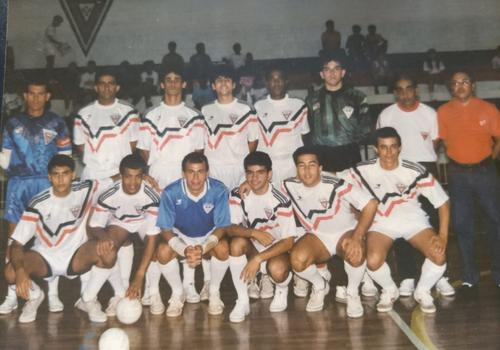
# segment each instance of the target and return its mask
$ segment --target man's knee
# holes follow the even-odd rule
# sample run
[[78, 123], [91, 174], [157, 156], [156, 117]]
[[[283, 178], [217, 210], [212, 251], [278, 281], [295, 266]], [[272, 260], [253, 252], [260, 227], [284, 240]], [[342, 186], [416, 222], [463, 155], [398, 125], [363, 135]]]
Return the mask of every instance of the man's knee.
[[364, 253], [359, 256], [354, 258], [350, 257], [351, 258], [345, 258], [345, 261], [350, 265], [354, 267], [359, 267], [365, 262], [366, 258]]
[[247, 240], [244, 238], [240, 237], [236, 237], [231, 240], [230, 247], [230, 255], [233, 256], [241, 256], [245, 254], [247, 249]]
[[312, 264], [311, 257], [309, 253], [305, 250], [301, 249], [293, 248], [290, 254], [290, 262], [293, 270], [297, 272], [301, 272], [305, 270], [308, 266]]
[[434, 252], [430, 252], [432, 253], [427, 254], [427, 258], [432, 262], [437, 265], [440, 266], [444, 265], [446, 262], [446, 256], [445, 252], [440, 253]]
[[226, 239], [223, 239], [218, 242], [218, 244], [214, 247], [213, 252], [213, 256], [214, 256], [219, 260], [224, 261], [228, 259], [229, 257], [229, 245]]
[[157, 249], [156, 254], [157, 261], [161, 264], [165, 264], [167, 263], [176, 257], [176, 254], [170, 246], [166, 243], [160, 243]]
[[375, 251], [371, 251], [373, 252], [368, 252], [366, 259], [367, 264], [367, 268], [372, 271], [376, 271], [377, 270], [382, 266], [386, 259], [386, 256]]
[[267, 266], [267, 270], [269, 274], [276, 283], [280, 283], [285, 281], [289, 274], [289, 264], [283, 259], [272, 259], [268, 261]]
[[15, 272], [13, 267], [11, 263], [9, 263], [5, 266], [4, 271], [4, 275], [7, 283], [10, 284], [14, 284], [16, 279], [15, 276]]

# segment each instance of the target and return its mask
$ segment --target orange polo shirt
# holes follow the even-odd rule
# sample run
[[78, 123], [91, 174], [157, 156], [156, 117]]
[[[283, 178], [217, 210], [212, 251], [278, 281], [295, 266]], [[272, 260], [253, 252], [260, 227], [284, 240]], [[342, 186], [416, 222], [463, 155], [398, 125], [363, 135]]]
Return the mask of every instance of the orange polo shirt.
[[467, 105], [463, 105], [459, 100], [453, 100], [442, 105], [438, 110], [438, 117], [439, 137], [446, 142], [447, 155], [453, 160], [459, 163], [466, 164], [478, 163], [492, 154], [493, 137], [500, 136], [500, 115], [496, 106], [473, 96]]

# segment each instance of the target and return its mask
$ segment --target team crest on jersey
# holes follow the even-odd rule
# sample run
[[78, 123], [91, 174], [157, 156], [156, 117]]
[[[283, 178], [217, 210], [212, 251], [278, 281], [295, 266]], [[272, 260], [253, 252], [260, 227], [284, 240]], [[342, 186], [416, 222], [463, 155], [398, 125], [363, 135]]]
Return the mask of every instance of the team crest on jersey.
[[179, 123], [180, 127], [184, 127], [185, 123], [186, 125], [187, 119], [187, 118], [183, 116], [180, 116], [177, 118]]
[[207, 119], [210, 121], [212, 121], [214, 118], [213, 114], [211, 117], [210, 115]]
[[135, 209], [138, 214], [141, 214], [143, 211], [143, 207], [141, 205], [137, 205], [136, 204]]
[[228, 114], [230, 115], [228, 116], [232, 123], [234, 124], [238, 119], [238, 115], [233, 113], [230, 113], [232, 114]]
[[265, 214], [268, 219], [271, 219], [273, 215], [273, 210], [269, 208], [264, 208], [264, 210]]
[[43, 137], [44, 138], [44, 142], [46, 145], [50, 143], [56, 136], [57, 134], [55, 131], [47, 129], [42, 129]]
[[319, 200], [323, 208], [326, 209], [328, 208], [329, 203], [328, 199], [322, 198]]
[[116, 126], [120, 120], [121, 116], [118, 114], [112, 114], [110, 117], [112, 121]]
[[345, 106], [342, 110], [346, 117], [349, 119], [352, 115], [354, 111], [354, 108], [351, 106]]
[[397, 185], [396, 183], [396, 186], [399, 192], [402, 193], [403, 193], [406, 188], [407, 187], [403, 184], [402, 183], [398, 183]]
[[24, 130], [25, 129], [21, 126], [18, 126], [20, 127], [16, 127], [14, 130], [14, 133], [18, 134], [22, 134]]
[[203, 207], [203, 211], [204, 210], [206, 214], [210, 213], [214, 207], [215, 206], [211, 203], [204, 203]]
[[82, 208], [78, 207], [74, 207], [70, 209], [71, 212], [74, 217], [77, 218], [80, 212], [80, 209]]
[[292, 113], [292, 111], [290, 110], [284, 110], [286, 111], [282, 111], [282, 114], [285, 119], [286, 120], [288, 121]]
[[421, 135], [424, 140], [428, 140], [427, 139], [429, 135], [429, 133], [425, 132], [421, 132]]
[[175, 204], [177, 205], [181, 205], [182, 203], [182, 199], [177, 199]]
[[318, 102], [314, 103], [312, 108], [313, 110], [314, 111], [320, 108], [320, 104], [321, 103]]

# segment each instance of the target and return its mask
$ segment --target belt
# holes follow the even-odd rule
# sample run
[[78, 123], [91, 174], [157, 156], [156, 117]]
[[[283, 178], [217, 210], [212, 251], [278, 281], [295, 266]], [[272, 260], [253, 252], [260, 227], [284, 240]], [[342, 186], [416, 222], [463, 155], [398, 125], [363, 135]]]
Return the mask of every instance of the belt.
[[493, 160], [491, 157], [487, 157], [478, 163], [468, 163], [470, 164], [459, 163], [450, 158], [450, 161], [453, 165], [463, 169], [468, 169], [470, 170], [486, 166], [492, 164], [493, 164]]

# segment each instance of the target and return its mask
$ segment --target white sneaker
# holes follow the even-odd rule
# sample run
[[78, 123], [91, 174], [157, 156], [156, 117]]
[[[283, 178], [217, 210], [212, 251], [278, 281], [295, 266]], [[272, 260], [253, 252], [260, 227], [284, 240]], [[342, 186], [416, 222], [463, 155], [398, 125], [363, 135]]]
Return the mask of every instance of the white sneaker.
[[13, 311], [17, 309], [18, 305], [17, 297], [13, 297], [13, 298], [10, 297], [6, 297], [4, 301], [0, 306], [0, 315], [4, 315], [9, 314]]
[[25, 304], [19, 317], [19, 322], [22, 323], [29, 323], [35, 321], [37, 315], [37, 311], [39, 307], [43, 301], [45, 297], [44, 291], [40, 291], [39, 297], [35, 299], [29, 299]]
[[317, 268], [318, 273], [328, 282], [330, 282], [332, 277], [331, 273], [327, 267], [326, 266], [322, 268]]
[[168, 317], [177, 317], [181, 315], [182, 313], [183, 308], [185, 299], [184, 295], [172, 295], [169, 301], [169, 305], [166, 311], [167, 318]]
[[237, 300], [235, 306], [231, 312], [229, 316], [229, 318], [230, 322], [237, 323], [244, 321], [246, 316], [249, 314], [250, 310], [249, 303], [245, 302], [241, 302], [240, 300]]
[[386, 289], [382, 289], [382, 292], [378, 303], [376, 307], [378, 312], [388, 312], [392, 310], [394, 302], [396, 301], [399, 296], [399, 292], [397, 287], [391, 287], [393, 288]]
[[375, 297], [377, 294], [378, 290], [373, 281], [368, 275], [366, 272], [363, 277], [361, 289], [361, 294], [365, 297]]
[[118, 296], [115, 296], [111, 297], [108, 303], [108, 307], [106, 308], [105, 312], [108, 317], [115, 317], [116, 315], [116, 309], [118, 304], [121, 299], [122, 298]]
[[413, 279], [404, 279], [400, 284], [399, 291], [399, 295], [403, 297], [408, 297], [412, 295], [415, 289], [415, 280]]
[[200, 296], [196, 290], [195, 286], [193, 283], [187, 284], [189, 285], [184, 286], [184, 290], [186, 298], [186, 302], [191, 303], [199, 303], [201, 299], [200, 300]]
[[346, 286], [336, 286], [336, 289], [335, 300], [340, 303], [347, 303], [347, 290]]
[[347, 316], [351, 318], [358, 318], [362, 316], [363, 316], [364, 310], [362, 305], [361, 300], [359, 295], [351, 295], [347, 294]]
[[200, 299], [201, 301], [205, 301], [209, 299], [209, 287], [210, 281], [204, 281], [204, 283], [202, 289], [200, 293]]
[[251, 281], [250, 282], [248, 286], [248, 294], [250, 298], [255, 299], [259, 299], [260, 295], [260, 289], [257, 282], [256, 278]]
[[436, 308], [434, 304], [433, 299], [431, 295], [429, 290], [415, 290], [414, 294], [413, 295], [414, 299], [420, 304], [420, 309], [425, 313], [434, 313], [436, 312]]
[[159, 315], [164, 313], [165, 311], [165, 306], [163, 302], [159, 293], [155, 294], [152, 294], [150, 298], [151, 302], [150, 307], [150, 313], [154, 315]]
[[91, 322], [100, 323], [106, 322], [107, 321], [107, 317], [105, 313], [103, 312], [101, 308], [101, 304], [95, 299], [88, 302], [86, 302], [81, 299], [79, 299], [75, 305], [77, 308], [87, 313]]
[[453, 286], [448, 282], [448, 278], [447, 277], [443, 277], [437, 282], [436, 287], [437, 292], [441, 294], [443, 296], [451, 296], [455, 295], [455, 290]]
[[273, 299], [270, 304], [269, 309], [270, 312], [281, 312], [285, 310], [286, 310], [287, 306], [288, 292], [288, 287], [278, 287], [277, 285]]
[[272, 298], [274, 294], [274, 285], [271, 280], [270, 276], [266, 274], [263, 274], [260, 281], [260, 297], [261, 299], [265, 299]]
[[222, 314], [224, 308], [224, 304], [220, 298], [220, 294], [221, 293], [218, 292], [210, 294], [209, 298], [208, 313], [211, 315], [218, 315]]
[[54, 312], [52, 313], [61, 312], [64, 310], [64, 305], [57, 295], [48, 295], [48, 300], [49, 312]]
[[308, 303], [307, 303], [306, 307], [306, 311], [309, 312], [313, 312], [320, 311], [323, 309], [324, 303], [324, 299], [327, 294], [329, 289], [327, 286], [329, 286], [327, 282], [325, 280], [325, 287], [321, 289], [317, 290], [316, 290], [313, 285], [311, 292]]
[[305, 297], [308, 295], [309, 289], [309, 282], [305, 280], [294, 274], [293, 277], [294, 285], [293, 289], [294, 291], [294, 295], [298, 297]]

